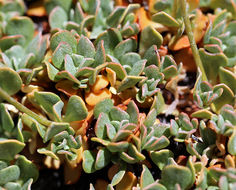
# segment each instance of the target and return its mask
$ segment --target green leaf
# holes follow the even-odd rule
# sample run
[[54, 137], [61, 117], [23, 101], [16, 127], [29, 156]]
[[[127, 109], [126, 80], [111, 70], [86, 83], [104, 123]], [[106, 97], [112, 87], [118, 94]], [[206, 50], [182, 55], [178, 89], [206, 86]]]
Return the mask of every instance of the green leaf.
[[148, 60], [147, 61], [146, 66], [155, 65], [159, 67], [160, 65], [160, 56], [158, 52], [158, 49], [156, 45], [152, 45], [149, 49], [148, 48], [144, 55], [144, 59]]
[[213, 113], [206, 109], [202, 109], [197, 111], [196, 111], [191, 114], [191, 117], [199, 118], [206, 119], [211, 119], [211, 118], [213, 115]]
[[103, 168], [107, 165], [108, 165], [111, 159], [111, 153], [105, 148], [103, 148], [99, 150], [96, 157], [95, 165], [95, 169], [98, 170], [102, 169]]
[[29, 179], [22, 187], [21, 190], [27, 190], [31, 189], [31, 186], [33, 182], [33, 179]]
[[118, 142], [119, 141], [126, 140], [128, 136], [130, 136], [132, 132], [129, 130], [122, 130], [124, 129], [120, 130], [115, 134], [117, 135], [113, 138], [113, 142]]
[[63, 0], [48, 0], [46, 1], [45, 2], [45, 6], [47, 13], [50, 13], [54, 7], [58, 6], [62, 7], [65, 11], [66, 12], [68, 13], [71, 7], [72, 1], [73, 0], [65, 0], [67, 1]]
[[26, 43], [30, 42], [32, 40], [34, 33], [34, 24], [32, 20], [28, 17], [19, 16], [11, 18], [7, 23], [6, 28], [6, 34], [9, 35], [21, 35], [25, 37]]
[[102, 114], [101, 112], [97, 120], [95, 127], [95, 133], [98, 138], [105, 139], [106, 135], [106, 129], [105, 125], [110, 122], [109, 118], [107, 114], [102, 112]]
[[111, 184], [113, 186], [117, 185], [122, 179], [124, 176], [126, 171], [126, 167], [122, 166], [120, 166], [119, 170], [114, 176], [112, 179]]
[[61, 42], [56, 48], [52, 55], [52, 62], [55, 67], [61, 70], [63, 67], [63, 62], [65, 58], [66, 53], [67, 54], [71, 55], [72, 54], [72, 50], [71, 46], [67, 43], [65, 42]]
[[107, 67], [111, 68], [114, 72], [115, 71], [116, 74], [119, 79], [123, 80], [126, 76], [127, 74], [125, 70], [121, 64], [117, 63], [115, 63], [111, 62], [107, 64]]
[[159, 49], [163, 42], [163, 39], [160, 33], [153, 28], [154, 27], [150, 25], [146, 27], [142, 30], [141, 35], [139, 52], [142, 56], [152, 45], [156, 45]]
[[14, 165], [12, 166], [10, 166], [1, 170], [0, 171], [0, 185], [3, 185], [7, 183], [12, 181], [16, 181], [19, 178], [20, 174], [20, 170], [18, 166]]
[[120, 22], [120, 20], [122, 16], [125, 11], [125, 8], [123, 7], [118, 7], [114, 10], [113, 11], [109, 16], [108, 16], [106, 21], [109, 26], [113, 28], [116, 28]]
[[99, 35], [95, 42], [95, 45], [98, 44], [99, 41], [103, 40], [104, 42], [104, 46], [106, 54], [112, 54], [113, 51], [117, 44], [121, 42], [122, 41], [122, 37], [118, 29], [114, 28], [111, 28], [107, 30], [106, 31]]
[[9, 182], [4, 185], [4, 189], [11, 190], [21, 190], [21, 187], [19, 183], [15, 182]]
[[43, 138], [44, 138], [46, 129], [46, 127], [37, 122], [35, 119], [24, 113], [21, 117], [22, 121], [26, 126], [30, 127], [33, 131], [37, 131], [39, 135]]
[[153, 183], [144, 188], [143, 190], [168, 190], [165, 188], [166, 187], [156, 182]]
[[128, 153], [131, 157], [133, 157], [137, 160], [142, 161], [146, 159], [146, 157], [140, 152], [138, 150], [135, 145], [131, 144], [129, 144]]
[[126, 162], [130, 164], [133, 164], [138, 162], [139, 161], [129, 155], [125, 152], [124, 151], [120, 153], [120, 158]]
[[234, 125], [236, 125], [236, 112], [235, 112], [233, 107], [230, 105], [227, 104], [223, 106], [220, 111], [220, 115], [222, 115], [225, 121], [226, 120], [227, 120]]
[[213, 111], [214, 111], [218, 113], [221, 108], [226, 104], [233, 104], [234, 98], [235, 100], [234, 95], [232, 91], [229, 87], [224, 84], [219, 84], [215, 86], [214, 87], [214, 91], [215, 91], [221, 88], [223, 89], [223, 92], [221, 96], [214, 101], [213, 102], [212, 107]]
[[50, 13], [49, 18], [49, 24], [51, 28], [51, 29], [58, 28], [63, 28], [64, 24], [64, 22], [66, 22], [68, 20], [66, 12], [60, 7], [59, 6], [55, 7]]
[[143, 166], [143, 170], [141, 174], [140, 181], [140, 186], [142, 189], [153, 183], [154, 183], [154, 179], [151, 173], [148, 168], [144, 165]]
[[56, 51], [55, 50], [61, 42], [66, 42], [72, 49], [73, 53], [76, 53], [77, 49], [77, 42], [75, 38], [71, 32], [67, 31], [61, 31], [56, 33], [52, 36], [52, 37], [50, 41], [50, 49], [51, 47], [52, 51]]
[[129, 122], [131, 123], [138, 124], [139, 114], [139, 110], [137, 106], [134, 101], [130, 101], [127, 107], [127, 112], [129, 115]]
[[79, 96], [74, 95], [72, 96], [71, 96], [68, 102], [66, 109], [66, 113], [64, 119], [63, 119], [65, 122], [80, 121], [86, 118], [88, 114], [88, 112], [84, 102]]
[[59, 160], [59, 158], [55, 153], [51, 151], [46, 149], [47, 148], [39, 148], [41, 149], [37, 149], [37, 152], [40, 154], [44, 154], [44, 155], [52, 157], [54, 159]]
[[0, 125], [5, 131], [10, 133], [14, 127], [14, 123], [11, 117], [11, 116], [5, 107], [4, 104], [1, 103], [0, 106]]
[[[41, 107], [49, 116], [51, 118], [54, 120], [59, 121], [61, 120], [61, 111], [64, 104], [61, 100], [60, 97], [53, 93], [49, 92], [35, 92], [34, 95], [34, 97], [37, 102]], [[55, 104], [56, 105], [58, 104], [62, 105], [60, 107], [61, 109], [57, 111], [54, 108]]]
[[83, 56], [87, 58], [94, 58], [95, 54], [95, 49], [93, 43], [86, 37], [82, 35], [79, 40], [77, 47], [77, 52], [78, 54]]
[[103, 40], [99, 42], [97, 46], [97, 50], [95, 55], [94, 57], [95, 61], [93, 65], [95, 67], [96, 67], [103, 64], [104, 62], [105, 64], [106, 58], [106, 57], [104, 45], [104, 41]]
[[84, 17], [85, 17], [83, 11], [79, 2], [77, 2], [75, 8], [74, 21], [79, 24], [83, 21]]
[[117, 92], [120, 92], [132, 87], [133, 87], [139, 82], [144, 79], [144, 77], [138, 76], [126, 76], [122, 81], [117, 90]]
[[115, 137], [116, 133], [116, 129], [113, 125], [108, 123], [107, 125], [106, 123], [106, 129], [108, 138], [111, 140]]
[[9, 139], [7, 140], [0, 140], [0, 159], [5, 160], [9, 160], [9, 161], [14, 159], [15, 155], [22, 151], [25, 145], [25, 144], [17, 140], [13, 139]]
[[121, 42], [115, 47], [114, 52], [114, 56], [119, 59], [126, 53], [135, 51], [137, 47], [137, 43], [135, 39], [131, 38], [128, 39]]
[[121, 109], [117, 107], [113, 107], [110, 111], [110, 114], [109, 112], [111, 119], [111, 120], [116, 121], [118, 121], [129, 120], [129, 116], [128, 113]]
[[146, 61], [147, 60], [141, 60], [133, 64], [133, 66], [129, 73], [130, 76], [139, 76], [143, 71], [145, 67]]
[[192, 179], [192, 174], [189, 168], [183, 166], [175, 165], [169, 165], [165, 167], [164, 167], [162, 171], [161, 177], [161, 181], [160, 182], [169, 190], [173, 190], [175, 189], [175, 185], [178, 184], [180, 185], [181, 189], [187, 189], [191, 183]]
[[155, 22], [160, 23], [166, 26], [171, 27], [179, 27], [179, 23], [171, 16], [165, 12], [164, 11], [160, 11], [162, 12], [159, 12], [155, 14], [152, 16], [152, 20]]
[[204, 69], [206, 73], [208, 79], [211, 84], [216, 84], [216, 82], [219, 71], [220, 66], [227, 66], [227, 58], [222, 52], [220, 53], [214, 53], [214, 54], [206, 52], [204, 49], [200, 49], [199, 52], [202, 62]]
[[165, 79], [169, 79], [169, 78], [174, 76], [177, 75], [178, 71], [177, 65], [174, 60], [174, 59], [167, 55], [166, 55], [161, 64], [161, 69], [165, 77]]
[[9, 68], [5, 67], [0, 67], [0, 88], [1, 88], [5, 91], [10, 95], [14, 95], [15, 94], [21, 89], [22, 81], [19, 75], [13, 70]]
[[66, 54], [65, 56], [64, 65], [66, 71], [70, 73], [70, 74], [74, 76], [76, 74], [77, 70], [74, 64], [72, 57], [70, 55]]
[[153, 136], [143, 145], [143, 149], [144, 149], [148, 150], [146, 151], [159, 150], [168, 146], [170, 143], [167, 137], [163, 136], [162, 136], [158, 138], [154, 136]]
[[59, 123], [53, 122], [52, 125], [49, 126], [46, 131], [44, 138], [44, 142], [46, 142], [51, 139], [57, 134], [69, 128], [69, 124], [67, 123]]
[[127, 65], [131, 67], [131, 69], [134, 65], [133, 64], [141, 60], [141, 56], [137, 53], [133, 52], [129, 52], [127, 53], [121, 56], [123, 57], [120, 58], [120, 62], [123, 66]]
[[18, 45], [23, 46], [25, 42], [25, 39], [23, 35], [12, 35], [10, 36], [6, 36], [1, 38], [0, 41], [0, 47], [2, 51], [3, 52], [15, 45]]
[[164, 150], [150, 152], [152, 153], [150, 155], [152, 160], [161, 170], [168, 164], [168, 158], [173, 158], [174, 156], [173, 152], [167, 149], [162, 149]]
[[94, 115], [96, 119], [97, 119], [100, 113], [102, 112], [108, 114], [111, 110], [113, 106], [113, 103], [111, 99], [105, 99], [101, 101], [97, 104], [96, 105], [94, 108]]
[[147, 128], [148, 127], [152, 126], [155, 122], [156, 120], [156, 114], [157, 116], [156, 111], [157, 110], [154, 109], [150, 110], [150, 111], [147, 116], [144, 122], [144, 124]]
[[20, 156], [17, 158], [16, 165], [18, 165], [20, 169], [21, 174], [20, 172], [20, 179], [24, 181], [22, 182], [26, 182], [28, 179], [33, 178], [34, 182], [38, 179], [39, 174], [38, 169], [33, 163], [24, 156]]
[[222, 67], [221, 66], [219, 71], [220, 81], [228, 86], [234, 93], [235, 95], [236, 93], [236, 87], [235, 89], [236, 83], [236, 74]]
[[157, 116], [159, 114], [163, 111], [165, 104], [165, 102], [161, 92], [160, 93], [160, 89], [157, 93], [157, 94], [154, 98], [154, 99], [153, 103], [150, 109], [151, 111], [154, 107], [155, 108]]
[[45, 64], [46, 66], [49, 79], [53, 81], [57, 80], [56, 77], [59, 71], [58, 69], [53, 66], [50, 62], [45, 61]]
[[126, 151], [129, 146], [129, 143], [125, 141], [120, 141], [122, 142], [112, 142], [107, 145], [108, 150], [111, 152], [122, 152]]
[[95, 172], [95, 164], [96, 154], [93, 152], [89, 150], [85, 150], [83, 153], [83, 161], [82, 165], [85, 172], [87, 173], [91, 173]]
[[234, 128], [234, 131], [232, 135], [230, 137], [228, 143], [228, 150], [230, 154], [235, 156], [236, 154], [236, 131]]

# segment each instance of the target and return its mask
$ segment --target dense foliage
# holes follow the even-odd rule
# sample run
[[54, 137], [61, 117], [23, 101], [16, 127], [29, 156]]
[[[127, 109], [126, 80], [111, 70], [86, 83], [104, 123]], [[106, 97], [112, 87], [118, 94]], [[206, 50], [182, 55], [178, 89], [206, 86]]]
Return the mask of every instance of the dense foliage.
[[83, 173], [91, 174], [104, 169], [104, 178], [97, 178], [87, 189], [127, 190], [132, 189], [179, 190], [183, 189], [210, 190], [236, 190], [236, 44], [236, 0], [136, 0], [131, 1], [121, 0], [43, 0], [32, 1], [14, 0], [0, 0], [0, 189], [9, 190], [31, 189], [32, 183], [36, 182], [42, 168], [64, 169], [64, 182], [69, 185], [78, 182]]

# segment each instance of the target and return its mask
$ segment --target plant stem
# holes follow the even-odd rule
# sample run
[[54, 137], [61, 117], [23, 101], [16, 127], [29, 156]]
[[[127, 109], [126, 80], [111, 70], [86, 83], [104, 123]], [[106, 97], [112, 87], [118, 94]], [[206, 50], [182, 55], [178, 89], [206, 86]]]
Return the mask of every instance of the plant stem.
[[178, 9], [178, 0], [174, 0], [173, 4], [172, 17], [175, 18], [176, 18], [177, 13]]
[[192, 30], [190, 21], [188, 16], [187, 9], [187, 4], [186, 0], [180, 0], [182, 9], [183, 11], [183, 17], [185, 25], [186, 31], [190, 44], [194, 59], [196, 64], [200, 69], [200, 70], [202, 73], [202, 79], [203, 81], [207, 81], [207, 79], [204, 68], [202, 64], [198, 49], [196, 44]]
[[52, 121], [50, 121], [43, 117], [38, 115], [20, 103], [10, 96], [1, 88], [0, 89], [0, 97], [7, 101], [8, 102], [13, 105], [20, 111], [27, 114], [32, 117], [36, 120], [41, 124], [46, 126], [50, 126], [52, 123]]

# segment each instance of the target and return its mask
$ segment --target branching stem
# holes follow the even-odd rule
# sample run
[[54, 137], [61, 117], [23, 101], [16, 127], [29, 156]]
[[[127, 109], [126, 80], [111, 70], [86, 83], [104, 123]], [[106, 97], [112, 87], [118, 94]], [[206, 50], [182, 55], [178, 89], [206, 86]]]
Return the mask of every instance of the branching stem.
[[199, 53], [194, 37], [192, 30], [190, 21], [188, 16], [187, 9], [187, 4], [186, 0], [180, 0], [181, 4], [183, 17], [185, 25], [186, 31], [190, 44], [194, 59], [196, 64], [199, 68], [202, 73], [202, 79], [203, 81], [207, 81], [207, 79], [204, 68], [202, 64], [202, 62]]
[[36, 120], [41, 124], [46, 126], [50, 126], [52, 123], [52, 121], [50, 121], [43, 117], [39, 115], [38, 115], [20, 103], [10, 96], [1, 88], [0, 89], [0, 97], [7, 101], [9, 103], [13, 105], [20, 111], [27, 114], [32, 117]]

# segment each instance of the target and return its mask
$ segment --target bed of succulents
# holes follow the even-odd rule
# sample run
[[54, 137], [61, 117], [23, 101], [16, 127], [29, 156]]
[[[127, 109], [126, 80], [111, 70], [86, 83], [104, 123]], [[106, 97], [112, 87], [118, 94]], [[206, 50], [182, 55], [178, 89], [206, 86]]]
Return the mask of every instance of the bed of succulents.
[[50, 189], [143, 190], [236, 190], [236, 184], [236, 0], [77, 0], [0, 0], [0, 190]]

